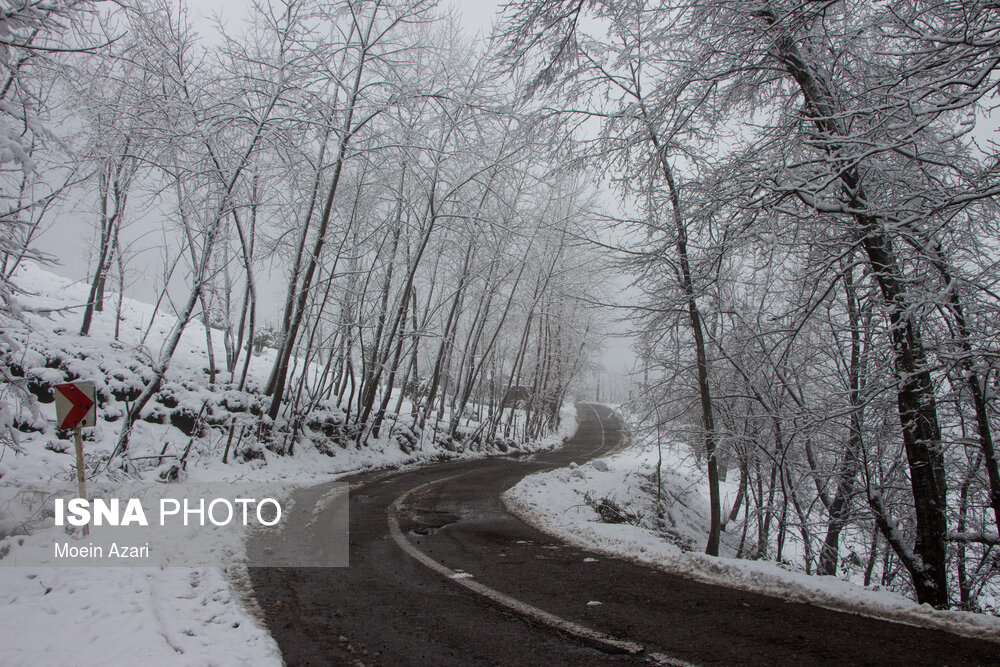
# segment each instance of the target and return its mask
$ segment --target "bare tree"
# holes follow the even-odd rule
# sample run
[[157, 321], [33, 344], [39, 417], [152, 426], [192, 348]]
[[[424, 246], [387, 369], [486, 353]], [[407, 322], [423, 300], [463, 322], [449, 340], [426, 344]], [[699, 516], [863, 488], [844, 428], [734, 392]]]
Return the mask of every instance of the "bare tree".
[[[112, 459], [127, 452], [131, 427], [140, 416], [144, 407], [159, 389], [184, 330], [200, 300], [204, 303], [206, 286], [211, 278], [212, 258], [225, 223], [232, 213], [234, 195], [264, 135], [272, 123], [272, 116], [291, 85], [279, 69], [267, 91], [250, 114], [216, 115], [216, 106], [205, 91], [191, 30], [183, 14], [177, 15], [165, 6], [155, 11], [134, 14], [135, 29], [142, 32], [146, 43], [145, 64], [163, 84], [162, 93], [175, 101], [164, 105], [160, 139], [164, 161], [159, 167], [174, 186], [179, 224], [189, 240], [192, 265], [188, 295], [177, 313], [177, 322], [167, 339], [153, 368], [153, 376], [128, 411]], [[198, 193], [206, 195], [210, 203], [202, 217], [194, 207]], [[179, 160], [186, 148], [197, 161], [192, 166]], [[223, 151], [220, 136], [231, 141]], [[232, 130], [232, 136], [223, 135], [223, 127]], [[203, 184], [208, 186], [208, 192], [201, 191]], [[200, 178], [200, 173], [208, 173], [208, 178]]]

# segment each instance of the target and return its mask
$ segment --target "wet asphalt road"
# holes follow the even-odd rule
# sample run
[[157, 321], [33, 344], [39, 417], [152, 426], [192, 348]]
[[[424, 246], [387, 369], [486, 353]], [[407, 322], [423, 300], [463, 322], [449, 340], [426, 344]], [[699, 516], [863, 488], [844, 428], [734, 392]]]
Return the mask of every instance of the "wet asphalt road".
[[[574, 665], [657, 664], [788, 665], [1000, 665], [1000, 645], [703, 584], [566, 546], [520, 522], [505, 511], [497, 497], [525, 475], [601, 456], [621, 446], [620, 421], [603, 406], [579, 406], [581, 424], [576, 436], [560, 450], [531, 456], [438, 464], [394, 474], [374, 473], [353, 478], [350, 501], [350, 568], [252, 569], [250, 573], [259, 605], [288, 665]], [[472, 574], [474, 581], [517, 601], [571, 622], [643, 646], [643, 654], [611, 654], [606, 647], [559, 631], [474, 592], [405, 552], [389, 533], [389, 513], [393, 513], [403, 539], [447, 570]]]

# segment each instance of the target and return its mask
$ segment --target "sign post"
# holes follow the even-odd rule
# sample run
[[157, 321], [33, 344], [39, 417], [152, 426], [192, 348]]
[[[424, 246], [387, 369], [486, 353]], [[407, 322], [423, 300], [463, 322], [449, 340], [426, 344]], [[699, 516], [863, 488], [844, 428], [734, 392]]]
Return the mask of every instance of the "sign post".
[[[81, 428], [78, 424], [74, 429], [77, 476], [78, 488], [78, 497], [83, 498], [87, 498], [86, 493], [82, 439]], [[83, 525], [83, 537], [89, 536], [89, 524]]]
[[[74, 429], [78, 491], [79, 497], [85, 499], [86, 494], [84, 464], [81, 427], [95, 426], [96, 420], [96, 405], [94, 385], [92, 381], [79, 381], [54, 386], [54, 393], [58, 423], [60, 429]], [[84, 525], [83, 530], [83, 537], [89, 536], [89, 525]]]

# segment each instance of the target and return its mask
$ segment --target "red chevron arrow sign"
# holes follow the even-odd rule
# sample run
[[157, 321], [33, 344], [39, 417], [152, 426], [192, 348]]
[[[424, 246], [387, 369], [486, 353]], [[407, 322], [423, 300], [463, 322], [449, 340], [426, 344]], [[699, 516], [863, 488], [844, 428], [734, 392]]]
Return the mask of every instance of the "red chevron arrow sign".
[[96, 419], [96, 406], [94, 385], [92, 381], [79, 381], [71, 383], [61, 384], [53, 387], [56, 406], [57, 420], [60, 429], [65, 429], [94, 426]]

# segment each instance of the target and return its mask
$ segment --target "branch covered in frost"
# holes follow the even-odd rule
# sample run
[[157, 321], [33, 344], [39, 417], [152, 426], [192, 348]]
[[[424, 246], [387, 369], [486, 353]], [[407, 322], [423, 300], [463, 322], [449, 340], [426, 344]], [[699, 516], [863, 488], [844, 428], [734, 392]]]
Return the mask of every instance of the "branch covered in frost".
[[950, 542], [971, 543], [976, 543], [994, 546], [1000, 546], [1000, 535], [981, 532], [964, 532], [950, 531], [947, 538]]

